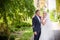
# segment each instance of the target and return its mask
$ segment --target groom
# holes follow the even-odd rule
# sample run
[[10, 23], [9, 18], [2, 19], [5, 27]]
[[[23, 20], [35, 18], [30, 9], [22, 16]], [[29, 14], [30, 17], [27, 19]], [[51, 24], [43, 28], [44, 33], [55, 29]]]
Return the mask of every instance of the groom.
[[39, 40], [41, 33], [41, 19], [39, 10], [36, 10], [35, 15], [32, 19], [33, 30], [34, 34], [34, 40]]

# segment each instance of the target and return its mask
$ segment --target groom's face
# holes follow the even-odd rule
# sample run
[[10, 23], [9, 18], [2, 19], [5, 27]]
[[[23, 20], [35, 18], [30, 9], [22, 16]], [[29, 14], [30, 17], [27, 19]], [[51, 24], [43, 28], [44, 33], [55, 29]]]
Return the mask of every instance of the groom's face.
[[39, 12], [38, 10], [37, 15], [40, 16], [40, 11]]

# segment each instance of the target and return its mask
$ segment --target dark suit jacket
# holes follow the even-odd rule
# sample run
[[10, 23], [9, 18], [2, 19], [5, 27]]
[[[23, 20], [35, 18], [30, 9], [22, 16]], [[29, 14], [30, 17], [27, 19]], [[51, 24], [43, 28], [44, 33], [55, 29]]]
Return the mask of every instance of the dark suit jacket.
[[[38, 16], [34, 16], [32, 19], [32, 20], [33, 32], [37, 31], [35, 32], [41, 32], [41, 21], [40, 23], [37, 17]], [[41, 18], [41, 17], [40, 16], [40, 18]]]

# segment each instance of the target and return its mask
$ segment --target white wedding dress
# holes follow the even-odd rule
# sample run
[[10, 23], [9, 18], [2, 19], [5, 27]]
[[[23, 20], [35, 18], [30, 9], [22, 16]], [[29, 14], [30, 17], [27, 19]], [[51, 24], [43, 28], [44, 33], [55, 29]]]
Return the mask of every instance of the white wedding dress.
[[39, 40], [54, 40], [53, 36], [52, 25], [51, 21], [50, 20], [49, 15], [48, 13], [45, 19], [46, 19], [46, 24], [41, 26], [41, 35]]

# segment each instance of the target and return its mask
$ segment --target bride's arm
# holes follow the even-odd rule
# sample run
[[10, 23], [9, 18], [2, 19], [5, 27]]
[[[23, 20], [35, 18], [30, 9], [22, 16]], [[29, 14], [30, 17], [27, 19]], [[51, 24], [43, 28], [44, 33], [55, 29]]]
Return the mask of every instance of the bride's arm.
[[44, 26], [46, 24], [46, 20], [42, 17], [41, 18], [41, 22]]
[[43, 25], [45, 25], [46, 24], [46, 20], [44, 18], [43, 20]]

